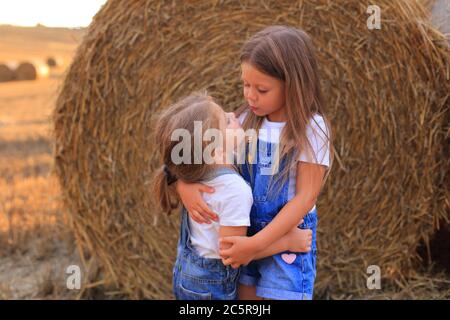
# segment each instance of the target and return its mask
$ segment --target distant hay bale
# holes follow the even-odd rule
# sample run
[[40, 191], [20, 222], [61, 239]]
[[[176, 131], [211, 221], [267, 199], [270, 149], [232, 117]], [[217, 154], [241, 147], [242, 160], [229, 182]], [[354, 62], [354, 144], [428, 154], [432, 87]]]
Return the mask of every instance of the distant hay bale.
[[394, 283], [397, 277], [405, 277], [415, 272], [418, 261], [416, 251], [420, 241], [429, 241], [439, 220], [448, 218], [445, 203], [449, 199], [446, 182], [449, 164], [446, 141], [450, 85], [449, 78], [449, 53], [443, 35], [426, 22], [424, 7], [414, 0], [379, 0], [375, 3], [381, 8], [382, 30], [368, 30], [366, 9], [372, 1], [266, 1], [264, 5], [254, 1], [224, 2], [219, 5], [216, 1], [196, 1], [175, 5], [161, 1], [140, 1], [131, 6], [121, 0], [110, 0], [95, 17], [72, 63], [61, 90], [54, 113], [55, 155], [55, 170], [61, 184], [65, 205], [71, 215], [78, 243], [99, 259], [112, 279], [132, 298], [171, 298], [171, 278], [178, 234], [178, 213], [169, 218], [159, 216], [151, 202], [149, 179], [157, 164], [151, 138], [153, 114], [175, 100], [197, 89], [205, 88], [228, 110], [233, 110], [243, 102], [238, 56], [243, 41], [269, 24], [283, 24], [301, 27], [311, 35], [317, 48], [323, 88], [335, 138], [336, 161], [329, 180], [318, 202], [319, 221], [318, 234], [318, 275], [315, 293], [320, 296], [340, 295], [364, 296], [369, 293], [366, 284], [368, 265], [379, 265], [382, 279]]
[[57, 60], [53, 57], [48, 57], [46, 61], [48, 67], [53, 68], [58, 66]]
[[31, 63], [29, 62], [22, 62], [15, 71], [15, 79], [18, 80], [36, 80], [38, 75], [36, 67]]
[[5, 82], [14, 80], [14, 72], [8, 65], [4, 64], [0, 64], [0, 82]]

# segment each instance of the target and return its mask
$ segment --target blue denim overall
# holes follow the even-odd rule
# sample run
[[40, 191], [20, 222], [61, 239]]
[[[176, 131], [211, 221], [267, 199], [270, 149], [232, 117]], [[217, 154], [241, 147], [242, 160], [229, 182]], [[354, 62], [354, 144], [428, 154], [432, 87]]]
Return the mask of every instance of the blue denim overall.
[[[234, 269], [230, 266], [223, 265], [221, 259], [205, 258], [200, 256], [190, 242], [190, 229], [187, 210], [183, 206], [181, 214], [180, 238], [178, 243], [177, 254], [177, 258], [173, 270], [173, 292], [177, 300], [237, 300], [237, 283], [240, 269]], [[204, 181], [210, 180], [218, 176], [226, 174], [239, 174], [235, 171], [226, 167], [221, 167], [216, 170], [212, 171]]]
[[[301, 253], [285, 252], [266, 258], [250, 262], [247, 266], [241, 267], [241, 272], [239, 282], [244, 285], [256, 287], [256, 296], [271, 299], [296, 300], [312, 299], [314, 283], [316, 275], [316, 242], [317, 212], [315, 208], [304, 216], [304, 221], [298, 228], [312, 230], [312, 244], [310, 253]], [[249, 145], [247, 144], [246, 163], [240, 167], [241, 173], [245, 180], [251, 184], [254, 200], [250, 215], [251, 225], [247, 232], [249, 236], [254, 235], [271, 222], [288, 201], [288, 181], [282, 186], [279, 194], [269, 194], [269, 184], [271, 177], [270, 171], [276, 155], [275, 148], [278, 144], [268, 142], [258, 139], [256, 152], [257, 162], [249, 161]], [[286, 159], [281, 159], [277, 172], [281, 172], [286, 164]], [[274, 178], [276, 182], [277, 174], [275, 172]]]

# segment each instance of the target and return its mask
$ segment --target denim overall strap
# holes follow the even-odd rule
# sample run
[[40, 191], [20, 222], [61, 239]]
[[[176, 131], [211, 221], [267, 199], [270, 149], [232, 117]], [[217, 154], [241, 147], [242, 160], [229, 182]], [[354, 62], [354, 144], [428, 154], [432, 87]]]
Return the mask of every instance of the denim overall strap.
[[[188, 213], [184, 206], [182, 208], [181, 216], [180, 239], [179, 246], [188, 248], [192, 250], [189, 240], [190, 234], [190, 229], [188, 221]], [[220, 167], [207, 173], [202, 181], [208, 181], [213, 179], [219, 176], [227, 174], [238, 174], [238, 172], [228, 167]]]
[[[288, 182], [280, 186], [279, 174], [287, 164], [286, 158], [279, 159], [279, 165], [276, 171], [274, 165], [277, 154], [275, 153], [278, 147], [278, 143], [273, 143], [258, 139], [257, 144], [256, 155], [249, 155], [249, 144], [246, 148], [248, 156], [245, 163], [241, 168], [241, 172], [244, 179], [251, 184], [254, 202], [252, 208], [250, 216], [251, 220], [251, 226], [249, 229], [249, 235], [252, 235], [260, 230], [272, 220], [275, 216], [288, 201]], [[280, 193], [275, 194], [276, 189], [280, 189]]]
[[[312, 299], [314, 284], [316, 273], [316, 243], [317, 213], [315, 209], [304, 216], [304, 221], [298, 228], [312, 230], [312, 250], [307, 253], [296, 253], [288, 251], [279, 253], [267, 258], [254, 261], [243, 267], [239, 280], [241, 284], [256, 287], [256, 295], [263, 298], [276, 299]], [[276, 178], [280, 176], [267, 175], [273, 164], [275, 143], [268, 142], [258, 139], [256, 161], [251, 157], [247, 157], [246, 162], [242, 167], [242, 175], [245, 180], [251, 183], [254, 200], [250, 215], [251, 225], [247, 234], [253, 235], [266, 227], [277, 215], [288, 202], [289, 188], [289, 180], [282, 184], [280, 192], [275, 193], [269, 187], [272, 177]], [[276, 175], [283, 171], [288, 163], [287, 157], [279, 160], [280, 165]]]

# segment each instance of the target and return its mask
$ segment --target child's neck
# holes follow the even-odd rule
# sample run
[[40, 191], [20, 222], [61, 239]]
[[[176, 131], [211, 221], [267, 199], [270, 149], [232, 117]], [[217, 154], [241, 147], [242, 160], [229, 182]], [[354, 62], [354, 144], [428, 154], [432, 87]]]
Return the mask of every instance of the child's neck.
[[285, 115], [284, 108], [280, 110], [279, 110], [267, 115], [266, 117], [268, 121], [273, 122], [286, 122], [287, 120], [286, 113]]

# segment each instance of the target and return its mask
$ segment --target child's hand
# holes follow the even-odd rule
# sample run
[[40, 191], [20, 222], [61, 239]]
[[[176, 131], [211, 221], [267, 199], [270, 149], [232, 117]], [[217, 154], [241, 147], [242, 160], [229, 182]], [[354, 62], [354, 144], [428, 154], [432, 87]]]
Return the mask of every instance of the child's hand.
[[[232, 236], [230, 237], [224, 237], [219, 240], [220, 248], [219, 253], [222, 259], [223, 265], [230, 265], [235, 269], [242, 265], [246, 265], [254, 259], [255, 254], [255, 250], [251, 244], [250, 238], [245, 236]], [[230, 245], [232, 246], [224, 250], [223, 248], [224, 245]]]
[[198, 223], [206, 223], [210, 224], [211, 220], [218, 221], [218, 217], [209, 207], [205, 202], [202, 197], [201, 192], [214, 193], [214, 188], [205, 185], [200, 183], [186, 183], [179, 179], [176, 183], [176, 189], [181, 201], [188, 212], [191, 218]]
[[297, 252], [310, 252], [311, 250], [312, 238], [312, 230], [310, 229], [301, 229], [297, 227], [296, 227], [290, 231], [287, 235], [288, 251]]

